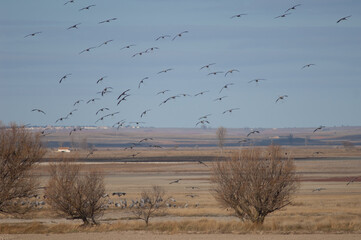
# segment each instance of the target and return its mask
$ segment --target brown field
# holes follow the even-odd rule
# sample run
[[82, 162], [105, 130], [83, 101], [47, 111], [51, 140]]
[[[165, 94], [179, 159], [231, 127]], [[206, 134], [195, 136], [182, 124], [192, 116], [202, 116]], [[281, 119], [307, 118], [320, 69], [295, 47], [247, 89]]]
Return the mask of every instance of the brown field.
[[[202, 148], [186, 147], [151, 149], [145, 147], [134, 150], [127, 150], [116, 148], [97, 148], [88, 160], [84, 158], [89, 151], [79, 149], [69, 154], [49, 150], [46, 159], [60, 159], [64, 157], [77, 157], [84, 163], [84, 170], [95, 169], [104, 173], [107, 193], [122, 191], [128, 193], [123, 197], [110, 197], [113, 202], [117, 202], [121, 199], [127, 199], [128, 203], [137, 198], [142, 190], [157, 185], [164, 187], [168, 196], [176, 199], [175, 206], [167, 210], [166, 214], [152, 218], [147, 229], [144, 222], [135, 219], [129, 209], [116, 208], [113, 204], [100, 219], [100, 226], [86, 228], [78, 226], [82, 223], [77, 220], [67, 220], [49, 210], [46, 204], [42, 209], [38, 208], [20, 219], [12, 217], [0, 215], [0, 233], [9, 235], [0, 235], [0, 239], [39, 239], [50, 234], [51, 239], [59, 239], [66, 233], [67, 238], [88, 239], [90, 231], [93, 239], [116, 239], [117, 234], [123, 238], [128, 239], [169, 239], [169, 234], [176, 239], [190, 238], [195, 239], [209, 238], [211, 233], [211, 239], [223, 238], [232, 239], [240, 236], [244, 239], [267, 239], [261, 234], [269, 234], [276, 239], [283, 239], [286, 234], [298, 234], [286, 239], [305, 239], [310, 233], [314, 239], [359, 239], [361, 231], [361, 177], [347, 186], [348, 181], [354, 177], [361, 176], [361, 148], [355, 147], [348, 149], [339, 146], [310, 146], [306, 147], [283, 147], [285, 154], [293, 156], [301, 179], [300, 189], [295, 197], [292, 205], [267, 217], [263, 227], [256, 227], [249, 223], [240, 222], [233, 214], [231, 210], [220, 207], [212, 195], [210, 180], [211, 166], [216, 159], [227, 158], [231, 152], [237, 152], [242, 147], [227, 147], [221, 152], [217, 147]], [[41, 186], [45, 185], [48, 178], [48, 162], [39, 164], [35, 172], [41, 179]], [[133, 151], [140, 152], [135, 158], [128, 157]], [[174, 179], [182, 179], [176, 184], [168, 184]], [[209, 167], [199, 164], [197, 160], [203, 160]], [[321, 191], [312, 191], [317, 188], [325, 188]], [[185, 195], [188, 194], [196, 194], [194, 198]], [[256, 232], [256, 235], [243, 235]], [[192, 190], [191, 186], [200, 187]], [[107, 232], [102, 235], [96, 232]], [[25, 233], [28, 235], [12, 235]], [[218, 234], [234, 234], [232, 235], [216, 235]], [[193, 235], [182, 235], [185, 233]], [[326, 235], [316, 235], [321, 233]]]

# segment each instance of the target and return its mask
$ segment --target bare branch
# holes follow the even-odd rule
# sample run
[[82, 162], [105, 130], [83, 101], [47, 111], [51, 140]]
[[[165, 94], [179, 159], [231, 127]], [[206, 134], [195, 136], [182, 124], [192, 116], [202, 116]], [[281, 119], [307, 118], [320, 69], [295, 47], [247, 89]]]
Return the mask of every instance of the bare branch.
[[0, 125], [0, 212], [11, 214], [19, 214], [24, 213], [30, 210], [30, 206], [26, 204], [21, 204], [21, 202], [29, 202], [25, 200], [36, 194], [37, 188], [37, 180], [31, 175], [31, 171], [36, 163], [42, 158], [45, 152], [41, 145], [39, 134], [34, 134], [26, 130], [24, 126], [19, 126], [13, 124], [9, 127], [7, 127]]
[[81, 176], [80, 173], [80, 166], [65, 160], [62, 163], [51, 165], [50, 170], [51, 176], [46, 189], [47, 201], [52, 208], [59, 213], [64, 214], [71, 219], [81, 219], [85, 225], [88, 225], [90, 220], [95, 224], [97, 224], [96, 220], [104, 211], [103, 207], [104, 201], [102, 197], [105, 193], [105, 189], [103, 177], [97, 172], [88, 172]]
[[270, 213], [283, 208], [291, 203], [291, 198], [298, 188], [298, 181], [295, 171], [295, 167], [292, 159], [282, 159], [281, 150], [279, 146], [270, 146], [265, 152], [261, 152], [261, 150], [254, 148], [242, 151], [241, 154], [234, 155], [230, 160], [223, 162], [218, 162], [213, 169], [212, 182], [216, 185], [213, 191], [216, 199], [225, 207], [231, 207], [241, 220], [249, 220], [258, 224], [262, 224], [266, 216]]

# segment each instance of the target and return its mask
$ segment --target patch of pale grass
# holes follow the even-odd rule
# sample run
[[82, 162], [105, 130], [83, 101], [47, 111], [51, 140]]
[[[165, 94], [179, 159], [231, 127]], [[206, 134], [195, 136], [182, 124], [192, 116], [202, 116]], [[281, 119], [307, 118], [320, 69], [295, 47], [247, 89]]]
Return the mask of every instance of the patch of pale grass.
[[234, 211], [230, 210], [231, 211], [228, 211], [224, 209], [212, 207], [206, 207], [202, 208], [180, 208], [168, 209], [167, 212], [168, 215], [183, 217], [204, 217], [217, 216], [215, 217], [224, 216], [230, 216], [234, 215]]
[[146, 231], [171, 234], [186, 233], [201, 233], [205, 234], [220, 233], [276, 233], [280, 234], [331, 233], [361, 233], [361, 218], [344, 219], [340, 219], [329, 217], [320, 217], [302, 221], [298, 221], [286, 219], [269, 219], [262, 225], [256, 225], [249, 222], [233, 221], [219, 221], [205, 218], [198, 220], [170, 221], [152, 222], [147, 226], [141, 221], [132, 220], [124, 221], [119, 221], [114, 223], [102, 224], [95, 226], [82, 226], [74, 224], [57, 224], [29, 223], [7, 224], [0, 224], [0, 234], [30, 234], [63, 233], [86, 232], [132, 231]]

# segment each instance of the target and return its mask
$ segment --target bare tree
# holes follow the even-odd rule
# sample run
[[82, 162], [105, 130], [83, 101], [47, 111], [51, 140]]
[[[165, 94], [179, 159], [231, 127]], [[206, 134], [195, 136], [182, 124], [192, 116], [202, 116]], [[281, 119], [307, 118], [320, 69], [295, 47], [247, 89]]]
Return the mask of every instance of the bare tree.
[[214, 194], [215, 198], [225, 207], [229, 207], [233, 209], [238, 217], [242, 220], [249, 220], [257, 224], [262, 224], [265, 218], [268, 214], [281, 209], [290, 204], [292, 196], [298, 188], [298, 183], [293, 160], [289, 158], [285, 159], [282, 156], [281, 150], [279, 146], [270, 146], [267, 150], [263, 152], [259, 149], [255, 148], [243, 150], [240, 155], [234, 155], [230, 160], [222, 162], [218, 162], [213, 169], [212, 181], [215, 185]]
[[216, 134], [217, 136], [218, 141], [218, 145], [220, 148], [222, 152], [223, 150], [226, 134], [226, 128], [222, 127], [219, 127], [217, 130]]
[[18, 126], [15, 124], [11, 124], [11, 126], [7, 127], [0, 125], [0, 212], [12, 214], [20, 213], [24, 213], [29, 210], [29, 206], [20, 203], [36, 194], [37, 190], [37, 180], [30, 174], [35, 165], [43, 156], [45, 152], [41, 145], [39, 134], [34, 134], [26, 130], [24, 126]]
[[95, 224], [97, 224], [96, 219], [98, 217], [103, 213], [103, 209], [104, 199], [101, 198], [105, 193], [105, 189], [103, 177], [97, 172], [88, 172], [81, 176], [80, 173], [80, 166], [65, 160], [63, 162], [51, 165], [50, 170], [51, 176], [45, 191], [47, 197], [47, 201], [52, 208], [59, 213], [64, 214], [71, 219], [81, 219], [85, 225], [88, 225], [90, 220]]
[[157, 213], [164, 211], [166, 201], [163, 199], [165, 195], [165, 191], [162, 187], [158, 186], [153, 186], [151, 190], [144, 190], [141, 194], [141, 199], [139, 205], [135, 206], [133, 210], [132, 211], [135, 216], [139, 219], [143, 219], [148, 227], [149, 221], [149, 219], [155, 215]]

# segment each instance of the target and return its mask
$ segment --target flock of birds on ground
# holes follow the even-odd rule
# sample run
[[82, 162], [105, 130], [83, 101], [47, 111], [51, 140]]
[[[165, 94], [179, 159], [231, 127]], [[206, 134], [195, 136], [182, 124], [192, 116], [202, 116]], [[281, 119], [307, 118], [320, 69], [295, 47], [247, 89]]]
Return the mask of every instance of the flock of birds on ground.
[[[127, 199], [125, 196], [128, 194], [125, 192], [114, 192], [110, 194], [105, 193], [102, 198], [107, 200], [102, 206], [103, 209], [107, 209], [113, 207], [124, 209], [133, 209], [142, 208], [151, 200], [142, 198], [138, 199]], [[27, 205], [36, 208], [42, 209], [46, 203], [46, 195], [40, 196], [39, 194], [35, 194], [31, 196], [30, 195], [29, 200], [23, 200], [19, 203], [22, 205]], [[168, 199], [164, 199], [160, 198], [156, 200], [160, 202], [165, 202], [165, 206], [168, 208], [186, 208], [191, 207], [188, 200], [184, 203], [179, 202], [177, 205], [177, 200], [173, 197], [169, 197]], [[347, 186], [352, 183], [361, 178], [361, 176], [356, 176], [349, 179], [345, 186]], [[190, 199], [195, 199], [199, 197], [199, 195], [194, 193], [189, 193], [184, 196]], [[185, 188], [191, 191], [199, 191], [201, 187], [195, 186], [186, 186]], [[327, 190], [326, 188], [321, 187], [310, 190], [312, 193]], [[169, 182], [169, 184], [178, 183], [182, 179], [178, 179], [173, 181]], [[196, 208], [201, 206], [198, 202], [191, 206]]]
[[[115, 91], [112, 86], [103, 87], [97, 92], [97, 96], [89, 97], [89, 99], [79, 99], [75, 100], [71, 111], [55, 120], [54, 123], [58, 124], [71, 118], [79, 109], [74, 107], [79, 107], [83, 101], [86, 104], [93, 104], [94, 102], [101, 101], [103, 97]], [[226, 78], [234, 73], [239, 72], [239, 70], [234, 68], [223, 71], [213, 71], [212, 69], [217, 63], [208, 63], [199, 67], [199, 71], [206, 71], [207, 76], [223, 75]], [[103, 107], [94, 110], [94, 114], [97, 118], [94, 124], [101, 122], [106, 119], [119, 115], [121, 111], [113, 110], [108, 107]], [[137, 127], [146, 122], [140, 121], [145, 119], [153, 109], [146, 109], [139, 113], [140, 120], [128, 122], [124, 119], [115, 122], [112, 127], [118, 129], [132, 123]], [[174, 95], [165, 97], [159, 104], [158, 108], [176, 99], [184, 97], [200, 97], [210, 92], [206, 89], [195, 94], [181, 93]], [[175, 42], [179, 41], [186, 35], [191, 37], [191, 33], [186, 30], [175, 34], [166, 34], [159, 36], [154, 39], [156, 43], [169, 39]], [[128, 88], [119, 91], [114, 100], [117, 106], [126, 102], [132, 95], [133, 89]], [[209, 118], [212, 114], [210, 113], [196, 119], [194, 127], [209, 127], [211, 122]], [[236, 83], [230, 82], [222, 86], [218, 93], [221, 96], [215, 96], [213, 101], [220, 102], [229, 96], [221, 95]], [[83, 49], [78, 54], [84, 54], [113, 43], [114, 39], [109, 39], [97, 45]], [[292, 12], [301, 7], [301, 4], [296, 4], [285, 10], [281, 15], [274, 17], [275, 19], [288, 17]], [[161, 48], [153, 46], [141, 51], [135, 52], [131, 57], [141, 57], [142, 55], [149, 54]], [[71, 79], [72, 73], [67, 73], [57, 79], [60, 85]], [[83, 23], [79, 22], [64, 28], [70, 31], [77, 31]], [[112, 24], [113, 21], [117, 21], [116, 17], [98, 21], [98, 25], [107, 24]], [[93, 4], [80, 8], [78, 12], [85, 11], [96, 10], [96, 5]], [[261, 131], [253, 130], [248, 133], [246, 138], [238, 142], [240, 143], [245, 142], [252, 135], [261, 133]], [[286, 100], [289, 96], [285, 94], [275, 98], [275, 104]], [[155, 75], [166, 74], [175, 69], [171, 68], [164, 68], [163, 70], [157, 71]], [[94, 80], [94, 84], [99, 85], [106, 81], [107, 75]], [[160, 89], [155, 95], [166, 96], [171, 89]], [[257, 84], [267, 80], [263, 78], [253, 79], [248, 81], [249, 84]], [[129, 44], [118, 49], [123, 51], [135, 48], [137, 44]], [[238, 107], [226, 109], [220, 114], [228, 114], [241, 109]], [[143, 84], [151, 77], [148, 76], [141, 79], [137, 85], [138, 89], [142, 88]], [[231, 20], [247, 16], [246, 12], [230, 16]], [[25, 35], [24, 38], [33, 37], [43, 33], [42, 30]], [[46, 115], [46, 111], [39, 108], [34, 108], [31, 111]], [[347, 20], [352, 16], [345, 16], [335, 21], [336, 24]], [[300, 67], [304, 69], [313, 67], [317, 65], [313, 63], [308, 63]], [[81, 131], [83, 127], [74, 127], [69, 134], [70, 135], [77, 131]], [[69, 6], [73, 4], [76, 0], [71, 0], [64, 3], [64, 5]], [[326, 127], [322, 125], [314, 129], [314, 133]], [[151, 139], [144, 139], [138, 143], [134, 143], [131, 148], [142, 142]], [[44, 135], [51, 134], [45, 130], [41, 132]], [[156, 147], [161, 147], [157, 145], [150, 145]]]

